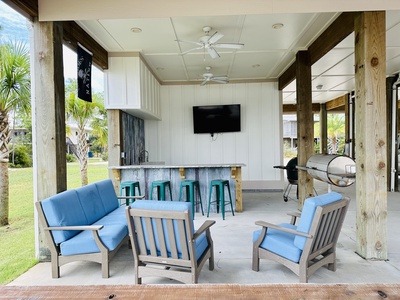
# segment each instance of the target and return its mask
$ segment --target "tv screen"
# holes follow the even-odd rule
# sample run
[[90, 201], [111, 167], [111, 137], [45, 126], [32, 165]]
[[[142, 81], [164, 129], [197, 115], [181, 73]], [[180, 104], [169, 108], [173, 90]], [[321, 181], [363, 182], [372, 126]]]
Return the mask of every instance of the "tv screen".
[[234, 104], [230, 105], [218, 105], [196, 106], [193, 107], [193, 115], [194, 133], [210, 133], [210, 134], [226, 132], [237, 132], [241, 130], [240, 104]]

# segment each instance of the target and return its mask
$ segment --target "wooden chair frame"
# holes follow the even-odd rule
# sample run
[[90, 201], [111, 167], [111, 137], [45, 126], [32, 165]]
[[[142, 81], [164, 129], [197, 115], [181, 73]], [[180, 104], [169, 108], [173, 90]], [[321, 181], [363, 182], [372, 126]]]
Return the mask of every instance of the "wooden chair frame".
[[[262, 231], [259, 237], [253, 244], [253, 250], [252, 269], [259, 272], [259, 267], [260, 259], [270, 259], [282, 264], [299, 276], [300, 283], [307, 283], [310, 276], [322, 266], [327, 265], [329, 270], [336, 271], [336, 245], [349, 204], [350, 199], [346, 197], [343, 199], [327, 205], [317, 207], [310, 230], [308, 234], [303, 232], [261, 221], [257, 221], [256, 224], [262, 226]], [[294, 262], [272, 252], [260, 247], [269, 228], [270, 228], [306, 237], [307, 240], [298, 263]], [[294, 214], [291, 221], [293, 225], [298, 215]]]
[[[129, 234], [134, 258], [135, 278], [135, 284], [142, 284], [142, 278], [148, 276], [158, 276], [165, 277], [186, 283], [198, 283], [199, 274], [206, 260], [209, 260], [209, 270], [214, 270], [214, 257], [213, 242], [211, 237], [210, 228], [216, 222], [211, 220], [205, 221], [199, 229], [194, 233], [193, 232], [191, 215], [189, 210], [181, 211], [149, 210], [127, 207], [126, 211], [128, 222]], [[194, 246], [196, 239], [205, 232], [208, 246], [200, 258], [196, 261], [196, 250]], [[178, 253], [177, 244], [178, 239], [181, 246], [180, 253]], [[146, 250], [145, 235], [149, 244], [149, 250]], [[171, 249], [167, 252], [167, 238]], [[178, 228], [178, 234], [175, 236], [174, 227]], [[158, 237], [159, 250], [156, 246], [156, 237]], [[155, 228], [151, 226], [152, 222], [156, 224]], [[166, 226], [167, 234], [163, 233]], [[141, 226], [143, 221], [146, 226]]]

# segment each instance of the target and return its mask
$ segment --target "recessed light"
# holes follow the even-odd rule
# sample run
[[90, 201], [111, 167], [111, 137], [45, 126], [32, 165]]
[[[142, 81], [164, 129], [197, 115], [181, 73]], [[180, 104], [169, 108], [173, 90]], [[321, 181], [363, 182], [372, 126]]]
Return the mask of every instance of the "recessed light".
[[130, 29], [132, 31], [130, 32], [137, 33], [141, 33], [142, 31], [142, 29], [137, 27], [134, 27]]
[[284, 27], [284, 24], [280, 23], [276, 23], [272, 25], [272, 28], [275, 29], [280, 29]]

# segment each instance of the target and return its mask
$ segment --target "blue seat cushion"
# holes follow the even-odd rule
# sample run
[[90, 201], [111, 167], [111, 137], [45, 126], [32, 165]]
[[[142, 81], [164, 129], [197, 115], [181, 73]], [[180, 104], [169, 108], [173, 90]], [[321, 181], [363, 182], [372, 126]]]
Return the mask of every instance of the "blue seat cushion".
[[[294, 245], [295, 234], [289, 233], [274, 229], [268, 227], [267, 233], [264, 239], [260, 245], [260, 247], [265, 249], [276, 254], [286, 258], [294, 262], [299, 262], [302, 250]], [[279, 226], [296, 230], [296, 226], [288, 223], [283, 223], [278, 225]], [[261, 229], [253, 232], [253, 243], [257, 240], [261, 233]]]
[[83, 186], [77, 189], [76, 190], [81, 203], [83, 209], [89, 224], [91, 224], [103, 217], [106, 213], [103, 203], [101, 200], [100, 195], [97, 188], [95, 184], [88, 184], [90, 185]]
[[[192, 213], [191, 211], [192, 207], [190, 202], [167, 201], [147, 200], [137, 200], [133, 204], [129, 205], [133, 208], [147, 209], [154, 210], [179, 211], [189, 211], [189, 215], [191, 222], [192, 229], [194, 232], [194, 226], [192, 218]], [[204, 252], [208, 247], [208, 243], [205, 232], [196, 239], [194, 246], [196, 251], [196, 261], [200, 258]], [[166, 238], [166, 243], [167, 253], [169, 257], [171, 255], [170, 250], [171, 249], [166, 226], [164, 225], [164, 234]], [[146, 234], [146, 227], [143, 221], [142, 226], [144, 227], [145, 235], [145, 241], [148, 253], [150, 253], [148, 245], [149, 243]], [[155, 236], [155, 242], [158, 254], [161, 255], [160, 248], [159, 240], [158, 236]], [[180, 243], [179, 239], [177, 239], [177, 245], [178, 257], [181, 258], [182, 249]], [[176, 237], [178, 234], [178, 230], [177, 225], [178, 224], [174, 223], [174, 230]], [[153, 222], [153, 227], [155, 227], [155, 222]], [[163, 220], [163, 224], [165, 225], [165, 220]]]
[[[124, 207], [119, 207], [114, 211], [97, 221], [92, 225], [104, 225], [103, 229], [99, 230], [99, 235], [101, 240], [108, 249], [109, 251], [113, 251], [128, 234], [127, 224], [124, 209]], [[66, 256], [71, 255], [91, 253], [98, 253], [100, 251], [93, 237], [92, 231], [83, 231], [65, 242], [61, 243], [60, 248], [62, 255]], [[118, 219], [114, 217], [118, 215]]]
[[[41, 200], [41, 204], [49, 226], [64, 226], [85, 225], [89, 225], [89, 224], [83, 209], [77, 193], [75, 190], [68, 190], [55, 195], [48, 198], [42, 201]], [[53, 238], [55, 243], [59, 244], [72, 237], [79, 233], [81, 231], [52, 231]]]
[[106, 214], [115, 210], [119, 205], [118, 198], [115, 191], [114, 186], [111, 180], [112, 179], [107, 179], [94, 183], [96, 186], [98, 190], [100, 196], [100, 200], [102, 201], [105, 211]]
[[[331, 192], [325, 194], [309, 198], [305, 200], [302, 212], [301, 213], [301, 217], [297, 227], [297, 230], [302, 232], [309, 233], [315, 213], [317, 207], [322, 206], [338, 201], [342, 199], [342, 195], [336, 192]], [[298, 248], [303, 249], [306, 243], [307, 239], [306, 237], [296, 236], [294, 243]]]

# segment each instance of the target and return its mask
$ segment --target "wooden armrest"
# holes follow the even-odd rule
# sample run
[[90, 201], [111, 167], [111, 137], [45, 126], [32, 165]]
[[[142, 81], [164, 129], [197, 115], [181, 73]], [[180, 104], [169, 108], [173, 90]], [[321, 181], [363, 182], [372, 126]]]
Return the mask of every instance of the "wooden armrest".
[[283, 227], [273, 224], [262, 221], [256, 221], [255, 224], [266, 228], [271, 228], [285, 232], [290, 233], [301, 236], [309, 238], [313, 238], [313, 236], [307, 233], [302, 232], [288, 228]]
[[61, 226], [45, 227], [44, 230], [50, 230], [48, 231], [57, 230], [93, 230], [91, 231], [96, 230], [94, 231], [100, 230], [105, 226], [103, 225], [85, 225], [81, 226]]
[[201, 234], [207, 230], [213, 225], [217, 222], [214, 220], [206, 220], [201, 226], [195, 233], [193, 236], [193, 238], [194, 240], [198, 238]]

